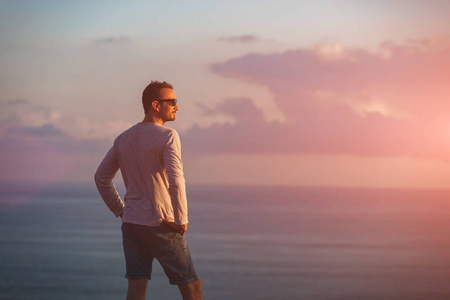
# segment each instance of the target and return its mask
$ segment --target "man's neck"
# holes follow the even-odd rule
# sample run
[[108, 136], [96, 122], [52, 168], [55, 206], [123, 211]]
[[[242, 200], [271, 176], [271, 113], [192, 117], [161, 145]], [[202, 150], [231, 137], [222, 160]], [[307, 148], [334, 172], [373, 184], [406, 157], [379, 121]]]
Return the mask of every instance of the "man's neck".
[[164, 121], [160, 118], [150, 115], [145, 115], [144, 120], [141, 122], [152, 122], [156, 123], [160, 125], [164, 125]]

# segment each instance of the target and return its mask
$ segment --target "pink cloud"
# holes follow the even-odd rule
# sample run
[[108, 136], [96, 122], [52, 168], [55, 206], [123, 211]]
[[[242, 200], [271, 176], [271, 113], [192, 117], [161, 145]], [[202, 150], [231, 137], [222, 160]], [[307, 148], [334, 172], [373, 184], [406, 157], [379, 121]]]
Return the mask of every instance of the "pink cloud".
[[122, 36], [118, 36], [120, 37], [109, 37], [99, 38], [93, 41], [93, 44], [98, 45], [121, 45], [130, 43], [130, 39], [128, 37]]
[[[339, 45], [326, 45], [272, 54], [250, 54], [210, 66], [211, 70], [219, 75], [266, 87], [270, 90], [278, 107], [286, 117], [285, 122], [268, 122], [250, 94], [237, 99], [227, 99], [213, 109], [202, 108], [205, 113], [213, 116], [226, 114], [232, 118], [233, 123], [215, 124], [206, 128], [196, 126], [181, 134], [184, 153], [297, 153], [348, 154], [366, 156], [407, 156], [450, 160], [450, 47], [446, 43], [431, 41], [410, 41], [404, 45], [384, 42], [377, 51], [343, 47]], [[109, 123], [69, 120], [57, 111], [22, 100], [13, 100], [1, 105], [2, 110], [9, 112], [0, 124], [0, 156], [6, 163], [3, 167], [3, 180], [14, 178], [42, 178], [41, 173], [46, 172], [50, 179], [61, 179], [77, 172], [91, 176], [92, 170], [113, 142], [111, 138], [130, 126], [122, 122]], [[88, 157], [85, 171], [76, 169], [84, 157]], [[71, 132], [79, 132], [85, 139], [74, 136]], [[71, 163], [60, 166], [66, 160]]]
[[111, 141], [108, 139], [101, 139], [77, 140], [65, 134], [51, 125], [47, 125], [40, 127], [10, 127], [3, 131], [0, 137], [0, 159], [2, 163], [0, 178], [0, 182], [27, 181], [38, 181], [44, 184], [49, 182], [74, 180], [90, 180], [101, 158], [111, 146]]
[[275, 96], [275, 101], [287, 118], [285, 123], [266, 123], [261, 118], [261, 112], [248, 101], [228, 101], [216, 108], [218, 113], [226, 113], [236, 118], [236, 124], [216, 125], [206, 130], [194, 128], [185, 136], [190, 150], [216, 151], [326, 153], [385, 156], [394, 155], [403, 155], [445, 159], [450, 159], [450, 100], [450, 48], [448, 43], [431, 41], [409, 41], [403, 45], [383, 43], [376, 52], [357, 48], [346, 48], [339, 45], [323, 45], [308, 49], [301, 49], [272, 54], [250, 54], [210, 66], [212, 71], [222, 76], [232, 78], [267, 87]]
[[227, 36], [223, 36], [218, 39], [219, 42], [234, 42], [245, 43], [254, 42], [258, 40], [259, 39], [257, 36], [248, 34], [248, 35]]

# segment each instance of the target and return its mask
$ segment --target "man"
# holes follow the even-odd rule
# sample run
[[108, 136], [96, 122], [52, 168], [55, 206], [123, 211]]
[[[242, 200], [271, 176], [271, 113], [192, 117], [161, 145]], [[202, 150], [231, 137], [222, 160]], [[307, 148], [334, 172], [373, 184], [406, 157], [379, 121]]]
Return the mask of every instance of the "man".
[[[203, 299], [201, 293], [201, 282], [196, 276], [184, 235], [187, 229], [187, 203], [183, 170], [182, 166], [179, 136], [175, 130], [163, 126], [165, 122], [175, 120], [176, 113], [179, 109], [172, 85], [166, 82], [152, 81], [144, 90], [142, 98], [145, 115], [144, 120], [130, 128], [117, 137], [113, 145], [101, 163], [95, 175], [95, 181], [98, 189], [107, 206], [117, 216], [122, 218], [123, 245], [126, 263], [126, 278], [128, 278], [128, 287], [127, 300], [144, 300], [148, 282], [151, 278], [152, 261], [155, 257], [162, 266], [171, 284], [178, 286], [184, 300]], [[126, 189], [123, 203], [113, 183], [113, 178], [120, 168]]]

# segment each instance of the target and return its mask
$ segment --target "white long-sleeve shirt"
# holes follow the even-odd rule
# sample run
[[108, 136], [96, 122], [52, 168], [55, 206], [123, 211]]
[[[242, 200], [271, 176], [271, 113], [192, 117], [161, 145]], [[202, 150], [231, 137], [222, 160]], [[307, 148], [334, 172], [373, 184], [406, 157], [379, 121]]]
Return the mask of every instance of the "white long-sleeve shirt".
[[[102, 161], [95, 174], [95, 181], [100, 194], [108, 207], [117, 216], [122, 215], [123, 222], [150, 226], [159, 226], [163, 218], [179, 225], [188, 224], [187, 209], [187, 202], [181, 154], [181, 146], [178, 134], [174, 129], [168, 128], [152, 122], [141, 122], [131, 127], [116, 138], [113, 146]], [[122, 201], [113, 183], [113, 179], [120, 168], [126, 189], [126, 193]]]

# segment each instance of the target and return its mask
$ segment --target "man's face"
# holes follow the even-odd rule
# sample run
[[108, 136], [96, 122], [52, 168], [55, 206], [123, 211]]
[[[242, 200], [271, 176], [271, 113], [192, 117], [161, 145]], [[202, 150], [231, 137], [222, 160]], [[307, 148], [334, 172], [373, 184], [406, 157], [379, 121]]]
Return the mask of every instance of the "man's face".
[[[159, 111], [160, 116], [164, 123], [165, 122], [170, 121], [174, 121], [176, 113], [179, 108], [177, 104], [175, 104], [175, 101], [158, 101], [159, 103], [160, 110]], [[164, 88], [160, 90], [158, 99], [157, 100], [163, 100], [176, 99], [176, 97], [172, 89], [166, 88]]]

